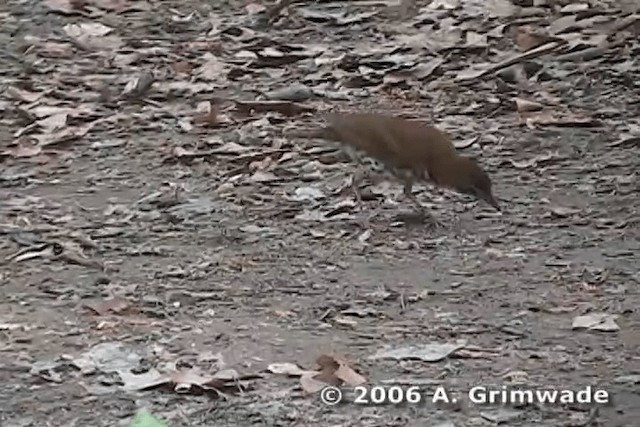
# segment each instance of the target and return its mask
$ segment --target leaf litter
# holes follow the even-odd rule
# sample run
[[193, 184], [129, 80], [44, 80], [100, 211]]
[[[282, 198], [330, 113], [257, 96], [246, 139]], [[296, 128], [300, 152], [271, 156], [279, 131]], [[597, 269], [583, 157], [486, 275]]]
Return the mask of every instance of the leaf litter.
[[[46, 382], [39, 392], [57, 402], [61, 393], [45, 387], [47, 380], [68, 391], [78, 384], [100, 403], [119, 393], [142, 393], [158, 414], [179, 402], [190, 409], [172, 417], [170, 425], [208, 425], [211, 407], [198, 398], [203, 394], [223, 406], [219, 418], [241, 423], [266, 415], [262, 401], [280, 395], [285, 410], [272, 414], [275, 423], [327, 424], [308, 415], [323, 408], [309, 396], [297, 400], [292, 388], [314, 394], [327, 385], [376, 384], [409, 373], [412, 378], [475, 385], [488, 379], [534, 378], [541, 384], [575, 386], [595, 361], [612, 371], [598, 379], [620, 386], [635, 383], [628, 343], [638, 326], [626, 320], [633, 315], [638, 219], [635, 207], [638, 122], [636, 111], [638, 16], [632, 2], [493, 1], [311, 2], [239, 2], [152, 5], [145, 1], [90, 0], [82, 1], [49, 0], [37, 5], [11, 4], [5, 17], [12, 40], [1, 71], [5, 77], [0, 106], [6, 131], [0, 149], [0, 187], [8, 194], [0, 208], [2, 279], [6, 308], [4, 353], [29, 355], [32, 376]], [[289, 137], [288, 130], [315, 127], [324, 111], [369, 109], [432, 121], [450, 130], [458, 149], [485, 162], [509, 206], [509, 215], [494, 217], [475, 212], [459, 199], [425, 186], [416, 189], [453, 227], [437, 236], [392, 218], [400, 202], [398, 189], [384, 180], [365, 179], [366, 206], [358, 206], [347, 189], [352, 165], [331, 146]], [[499, 423], [532, 419], [520, 411], [445, 412], [443, 422], [433, 408], [423, 408], [417, 418], [434, 425], [466, 424], [481, 417]], [[332, 415], [336, 424], [391, 425], [394, 411], [375, 417], [348, 411]], [[53, 423], [97, 425], [112, 415], [82, 400], [89, 419], [79, 410]], [[544, 413], [551, 426], [582, 417], [575, 410], [554, 408]], [[10, 396], [30, 396], [26, 374], [17, 370], [6, 383], [16, 385]], [[133, 351], [132, 343], [168, 346], [177, 353], [149, 351], [144, 357]], [[207, 366], [205, 355], [221, 353], [235, 360], [232, 366]], [[329, 351], [336, 347], [364, 366], [362, 373]], [[498, 363], [514, 363], [509, 377], [490, 370]], [[621, 403], [616, 411], [633, 415], [638, 405]], [[185, 365], [178, 356], [189, 353], [203, 356]], [[320, 351], [315, 369], [299, 368]], [[549, 373], [551, 361], [572, 367]], [[134, 404], [120, 416], [134, 418]], [[20, 21], [26, 13], [41, 25]], [[7, 415], [12, 422], [24, 416], [17, 412]], [[274, 364], [284, 356], [297, 363]]]

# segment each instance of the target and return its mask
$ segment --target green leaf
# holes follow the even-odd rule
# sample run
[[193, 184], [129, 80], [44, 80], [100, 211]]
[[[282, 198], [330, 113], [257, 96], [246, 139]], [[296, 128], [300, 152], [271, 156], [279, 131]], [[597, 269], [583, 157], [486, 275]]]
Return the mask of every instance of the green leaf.
[[150, 413], [143, 409], [137, 412], [132, 421], [130, 427], [168, 427], [164, 422], [150, 414]]

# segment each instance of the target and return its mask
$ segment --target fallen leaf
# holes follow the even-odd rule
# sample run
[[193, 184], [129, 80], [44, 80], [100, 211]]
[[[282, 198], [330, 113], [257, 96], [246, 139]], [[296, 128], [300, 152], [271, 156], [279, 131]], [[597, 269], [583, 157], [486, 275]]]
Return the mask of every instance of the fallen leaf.
[[155, 81], [155, 78], [153, 74], [149, 72], [143, 72], [135, 77], [129, 81], [123, 90], [120, 96], [123, 99], [138, 99], [144, 96], [149, 90], [152, 86]]
[[270, 100], [288, 101], [295, 102], [300, 102], [305, 101], [313, 97], [314, 93], [312, 89], [305, 85], [299, 84], [294, 84], [285, 88], [269, 92], [265, 94], [265, 97]]
[[254, 3], [250, 3], [245, 6], [245, 10], [246, 10], [248, 14], [253, 15], [258, 14], [268, 9], [262, 4]]
[[44, 131], [48, 132], [52, 132], [63, 128], [67, 125], [68, 117], [68, 113], [58, 113], [60, 114], [55, 114], [43, 119], [36, 122], [39, 126], [43, 128]]
[[325, 198], [325, 194], [319, 188], [306, 186], [304, 187], [299, 187], [295, 189], [294, 194], [295, 195], [288, 197], [292, 200], [299, 201], [313, 201]]
[[95, 345], [88, 351], [72, 359], [72, 363], [85, 374], [89, 374], [97, 372], [106, 373], [130, 372], [137, 369], [142, 359], [139, 355], [120, 342], [104, 342]]
[[225, 78], [226, 74], [227, 68], [223, 60], [208, 51], [203, 57], [204, 63], [196, 71], [197, 75], [206, 80], [219, 82], [223, 82]]
[[249, 181], [263, 183], [268, 183], [277, 181], [281, 180], [276, 175], [270, 172], [260, 171], [258, 171], [249, 177]]
[[523, 416], [523, 411], [514, 409], [506, 408], [501, 408], [493, 410], [480, 412], [481, 417], [491, 422], [495, 425], [499, 425], [504, 424], [513, 425], [512, 423], [516, 421]]
[[307, 372], [303, 374], [300, 378], [300, 383], [303, 390], [308, 394], [314, 394], [324, 389], [327, 385], [326, 383], [318, 380], [314, 379], [314, 376], [317, 375], [317, 372], [313, 371], [311, 372]]
[[453, 353], [465, 347], [466, 343], [426, 343], [428, 344], [415, 345], [381, 350], [369, 357], [370, 360], [385, 359], [394, 359], [398, 360], [411, 359], [416, 359], [428, 362], [437, 362], [447, 357]]
[[241, 113], [248, 115], [255, 113], [277, 112], [286, 116], [292, 116], [315, 111], [314, 108], [291, 102], [285, 101], [235, 101], [236, 107]]
[[96, 23], [84, 22], [86, 23], [74, 24], [68, 24], [63, 27], [63, 29], [67, 35], [74, 38], [78, 38], [86, 36], [104, 36], [110, 33], [113, 29], [107, 26], [100, 23]]
[[292, 363], [273, 363], [275, 364], [270, 364], [267, 368], [268, 371], [272, 373], [282, 375], [297, 376], [301, 376], [306, 373], [312, 372], [313, 374], [317, 373], [315, 371], [311, 371], [305, 370], [301, 368], [297, 365]]
[[510, 371], [502, 375], [502, 379], [507, 381], [512, 384], [525, 384], [529, 381], [529, 376], [527, 372], [523, 371]]
[[533, 113], [525, 112], [521, 114], [519, 118], [520, 124], [526, 124], [526, 127], [535, 128], [535, 125], [550, 126], [574, 126], [595, 127], [600, 125], [599, 121], [593, 118], [584, 115], [566, 112], [555, 112], [543, 111], [538, 113]]
[[640, 384], [640, 374], [631, 374], [633, 375], [628, 375], [616, 377], [614, 380], [615, 383], [630, 384], [634, 385], [639, 384]]
[[123, 383], [123, 389], [127, 391], [141, 391], [155, 388], [168, 383], [170, 379], [167, 375], [160, 372], [155, 369], [149, 369], [148, 371], [141, 373], [133, 373], [129, 370], [121, 370], [117, 373]]
[[619, 326], [615, 322], [618, 317], [617, 315], [612, 315], [605, 313], [591, 313], [584, 315], [575, 317], [572, 324], [572, 329], [587, 329], [608, 332], [614, 332], [620, 330]]
[[25, 102], [31, 103], [37, 101], [47, 94], [40, 92], [32, 92], [27, 90], [21, 89], [12, 86], [8, 86], [6, 90], [6, 94], [13, 99]]
[[555, 216], [559, 218], [567, 218], [577, 214], [581, 212], [581, 210], [579, 209], [568, 207], [557, 206], [553, 206], [549, 208], [550, 212]]
[[355, 386], [366, 382], [365, 378], [358, 374], [351, 368], [347, 364], [343, 359], [330, 355], [322, 355], [317, 358], [316, 362], [320, 368], [320, 372], [314, 376], [314, 379], [333, 385], [340, 385]]
[[24, 158], [36, 156], [41, 154], [42, 150], [41, 146], [27, 139], [20, 139], [17, 145], [8, 149], [3, 152], [4, 155], [10, 156], [16, 158]]
[[125, 44], [120, 37], [115, 35], [107, 36], [113, 29], [100, 23], [90, 23], [86, 22], [78, 24], [67, 24], [62, 28], [68, 36], [74, 40], [76, 45], [88, 50], [103, 51], [108, 51], [113, 52]]
[[175, 61], [177, 62], [173, 62], [170, 66], [173, 71], [177, 74], [181, 74], [190, 75], [192, 72], [194, 68], [190, 62], [186, 61]]
[[121, 314], [131, 309], [133, 304], [128, 300], [124, 298], [120, 297], [113, 297], [100, 302], [88, 303], [83, 304], [88, 308], [92, 310], [97, 314], [101, 316], [104, 316], [110, 313], [117, 314]]
[[197, 368], [190, 368], [192, 369], [179, 370], [169, 373], [169, 378], [174, 384], [176, 392], [186, 392], [191, 391], [193, 386], [196, 386], [201, 388], [210, 387], [221, 387], [224, 385], [223, 381], [218, 380], [211, 375], [204, 372]]
[[198, 104], [196, 108], [196, 112], [194, 116], [194, 123], [198, 124], [205, 127], [213, 127], [219, 124], [218, 119], [219, 108], [215, 105], [213, 105], [210, 101], [206, 101]]
[[517, 112], [524, 112], [539, 111], [543, 109], [544, 107], [542, 104], [521, 98], [516, 97], [514, 100], [516, 107]]
[[533, 49], [551, 41], [557, 40], [556, 38], [544, 33], [540, 29], [535, 29], [529, 25], [515, 27], [515, 41], [522, 51], [527, 51]]

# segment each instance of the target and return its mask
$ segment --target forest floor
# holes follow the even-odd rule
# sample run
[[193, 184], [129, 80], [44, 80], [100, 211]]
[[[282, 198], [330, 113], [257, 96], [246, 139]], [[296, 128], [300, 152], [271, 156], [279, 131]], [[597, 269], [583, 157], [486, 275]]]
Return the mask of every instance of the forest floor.
[[[10, 0], [0, 6], [0, 72], [2, 76], [0, 151], [0, 427], [53, 426], [127, 426], [142, 407], [171, 426], [606, 426], [637, 426], [640, 415], [640, 229], [638, 169], [640, 165], [640, 18], [632, 2], [549, 2], [535, 7], [506, 1], [416, 1], [291, 2], [279, 10], [270, 3], [242, 1]], [[418, 184], [416, 194], [445, 226], [435, 229], [394, 220], [396, 213], [410, 209], [394, 179], [367, 182], [368, 201], [358, 207], [347, 185], [355, 167], [330, 144], [286, 137], [288, 132], [320, 123], [322, 111], [372, 110], [430, 121], [448, 132], [462, 153], [476, 158], [490, 173], [503, 213], [450, 192]], [[469, 389], [477, 387], [607, 391], [609, 404], [580, 403], [483, 405], [469, 399]], [[426, 394], [420, 403], [374, 405], [353, 402], [350, 390], [364, 379], [363, 387], [417, 387]], [[317, 386], [326, 382], [341, 385], [346, 401], [336, 407], [323, 403]], [[435, 404], [430, 397], [441, 386], [451, 395], [450, 404]]]

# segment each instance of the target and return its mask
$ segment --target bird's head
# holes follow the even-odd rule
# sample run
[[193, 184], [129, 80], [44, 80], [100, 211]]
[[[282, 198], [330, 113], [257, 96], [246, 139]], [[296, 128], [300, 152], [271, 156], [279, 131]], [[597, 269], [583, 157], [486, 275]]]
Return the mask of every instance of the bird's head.
[[449, 175], [454, 177], [453, 188], [461, 193], [470, 195], [484, 201], [499, 211], [501, 210], [492, 193], [492, 182], [488, 175], [474, 160], [467, 157], [459, 156], [460, 159], [455, 171]]

